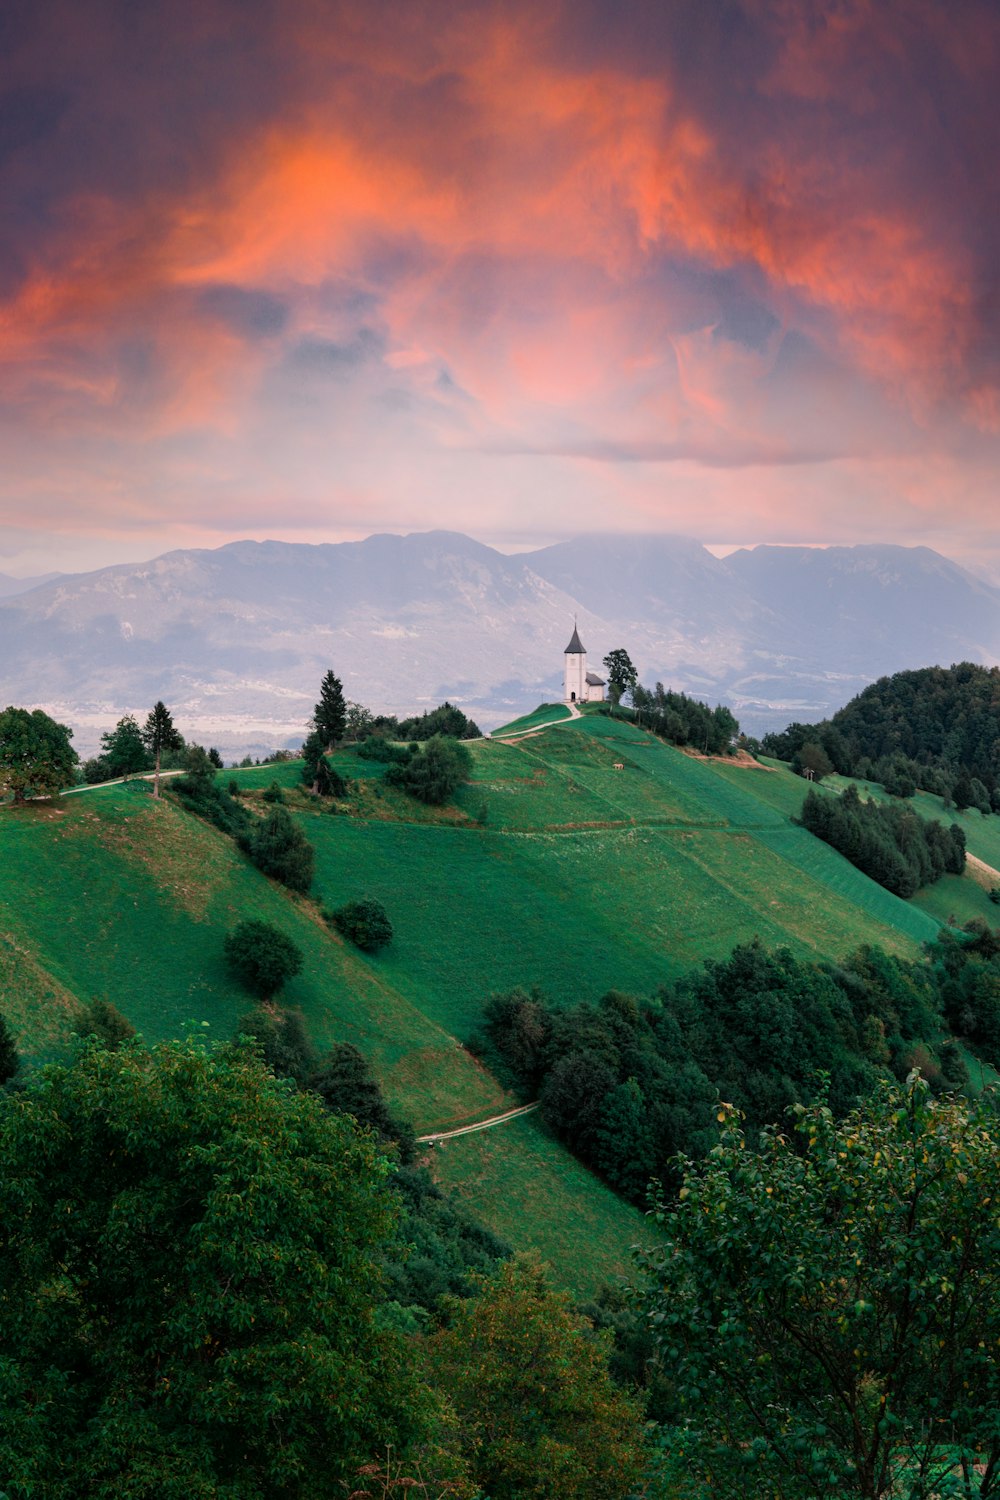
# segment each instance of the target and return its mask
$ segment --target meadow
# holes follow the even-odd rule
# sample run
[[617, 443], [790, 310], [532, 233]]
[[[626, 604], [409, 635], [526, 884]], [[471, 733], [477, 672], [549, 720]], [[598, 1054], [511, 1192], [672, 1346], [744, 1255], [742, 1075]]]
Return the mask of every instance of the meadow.
[[[428, 808], [383, 783], [384, 766], [341, 748], [334, 762], [351, 783], [346, 799], [319, 805], [302, 787], [298, 761], [222, 772], [259, 812], [274, 781], [317, 852], [313, 899], [299, 899], [263, 877], [224, 836], [136, 782], [21, 809], [0, 808], [0, 1001], [30, 1054], [58, 1054], [81, 1001], [109, 998], [150, 1038], [175, 1035], [190, 1026], [227, 1038], [250, 1003], [223, 964], [222, 940], [237, 920], [255, 916], [281, 927], [302, 948], [306, 965], [282, 998], [301, 1009], [318, 1048], [348, 1039], [370, 1057], [391, 1100], [423, 1133], [490, 1117], [513, 1102], [464, 1045], [475, 1036], [488, 995], [533, 984], [561, 1004], [596, 999], [613, 988], [648, 996], [671, 977], [758, 935], [768, 946], [788, 945], [800, 957], [838, 957], [867, 942], [913, 957], [953, 909], [963, 914], [988, 898], [980, 886], [958, 878], [929, 901], [901, 902], [793, 822], [806, 787], [784, 770], [740, 767], [692, 758], [623, 722], [592, 712], [524, 738], [469, 741], [474, 773], [449, 807]], [[566, 1153], [533, 1116], [435, 1147], [434, 1170], [513, 1244], [539, 1247], [569, 1284], [582, 1291], [623, 1270], [644, 1220]], [[377, 955], [361, 954], [328, 929], [319, 911], [367, 894], [383, 901], [394, 927], [394, 940]]]

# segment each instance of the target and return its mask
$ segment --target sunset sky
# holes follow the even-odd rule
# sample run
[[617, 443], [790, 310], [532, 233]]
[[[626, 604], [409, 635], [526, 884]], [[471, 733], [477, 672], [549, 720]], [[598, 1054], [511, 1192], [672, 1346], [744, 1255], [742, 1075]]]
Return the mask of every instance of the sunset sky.
[[385, 531], [457, 528], [503, 548], [529, 547], [586, 531], [679, 531], [710, 543], [890, 541], [927, 544], [1000, 575], [1000, 108], [1000, 7], [992, 0], [566, 0], [408, 0], [169, 0], [4, 0], [0, 16], [0, 573], [85, 568], [246, 537], [330, 542]]

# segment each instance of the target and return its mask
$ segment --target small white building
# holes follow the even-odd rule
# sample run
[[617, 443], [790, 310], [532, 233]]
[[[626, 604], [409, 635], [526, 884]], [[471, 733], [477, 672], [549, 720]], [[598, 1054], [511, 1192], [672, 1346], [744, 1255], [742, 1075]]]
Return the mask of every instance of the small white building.
[[567, 703], [592, 702], [604, 701], [605, 680], [595, 673], [587, 671], [586, 652], [580, 640], [575, 622], [573, 633], [565, 652], [564, 698]]

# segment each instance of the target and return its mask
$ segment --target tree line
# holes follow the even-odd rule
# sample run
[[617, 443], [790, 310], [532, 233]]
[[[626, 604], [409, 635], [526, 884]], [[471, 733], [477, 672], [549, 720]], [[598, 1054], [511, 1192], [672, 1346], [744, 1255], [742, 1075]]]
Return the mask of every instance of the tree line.
[[725, 961], [710, 961], [643, 1000], [612, 991], [598, 1003], [559, 1008], [537, 991], [516, 990], [486, 1002], [482, 1032], [469, 1043], [506, 1080], [540, 1103], [543, 1117], [555, 1134], [624, 1196], [642, 1204], [651, 1176], [670, 1181], [677, 1152], [700, 1157], [714, 1139], [715, 1101], [720, 1094], [742, 1112], [751, 1130], [780, 1119], [787, 1107], [814, 1097], [819, 1073], [827, 1076], [830, 1104], [841, 1116], [871, 1092], [881, 1075], [903, 1079], [917, 1062], [939, 1090], [968, 1081], [956, 1044], [946, 1040], [931, 1052], [931, 1041], [951, 1025], [975, 1042], [994, 1032], [993, 982], [1000, 998], [1000, 964], [989, 963], [990, 983], [983, 979], [977, 933], [944, 940], [951, 965], [974, 965], [965, 981], [946, 973], [937, 949], [932, 961], [910, 962], [867, 947], [836, 965], [799, 960], [788, 950], [767, 951], [758, 941], [737, 947]]
[[1000, 808], [1000, 670], [965, 662], [949, 667], [929, 667], [880, 678], [829, 719], [816, 724], [793, 723], [779, 733], [766, 734], [759, 745], [763, 752], [812, 770], [817, 777], [832, 772], [880, 782], [893, 796], [908, 797], [919, 787], [961, 810], [974, 806], [986, 815]]
[[904, 900], [948, 873], [961, 874], [965, 867], [966, 841], [963, 829], [955, 823], [948, 828], [934, 819], [924, 819], [906, 805], [877, 803], [872, 799], [862, 797], [853, 782], [838, 798], [809, 790], [803, 803], [799, 819], [804, 827], [842, 853], [853, 865]]

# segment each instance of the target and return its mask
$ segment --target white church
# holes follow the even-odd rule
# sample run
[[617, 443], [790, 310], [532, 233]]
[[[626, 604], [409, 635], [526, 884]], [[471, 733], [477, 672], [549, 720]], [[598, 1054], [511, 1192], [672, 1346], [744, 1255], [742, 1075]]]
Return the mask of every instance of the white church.
[[566, 703], [593, 702], [600, 702], [604, 700], [605, 680], [595, 673], [587, 671], [586, 652], [580, 640], [575, 621], [573, 633], [565, 652], [564, 699]]

